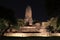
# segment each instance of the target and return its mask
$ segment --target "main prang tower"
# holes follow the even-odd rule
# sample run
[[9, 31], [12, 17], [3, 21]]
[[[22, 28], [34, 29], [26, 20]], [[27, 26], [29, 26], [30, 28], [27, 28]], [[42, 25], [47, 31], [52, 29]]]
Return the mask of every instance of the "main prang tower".
[[30, 6], [27, 6], [25, 14], [25, 23], [29, 22], [27, 23], [30, 25], [32, 25], [32, 11]]

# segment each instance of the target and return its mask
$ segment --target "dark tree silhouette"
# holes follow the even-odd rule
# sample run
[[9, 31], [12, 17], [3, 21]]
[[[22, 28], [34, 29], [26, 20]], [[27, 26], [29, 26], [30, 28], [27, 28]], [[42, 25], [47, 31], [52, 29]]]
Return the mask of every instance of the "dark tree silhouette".
[[47, 15], [49, 18], [49, 19], [53, 17], [58, 17], [57, 24], [57, 26], [56, 31], [58, 27], [59, 29], [60, 19], [60, 1], [56, 0], [46, 0], [46, 3]]
[[2, 30], [2, 34], [3, 34], [10, 28], [10, 24], [16, 25], [14, 24], [18, 23], [16, 21], [16, 19], [14, 15], [14, 11], [5, 7], [1, 6], [0, 7], [0, 19], [4, 18], [4, 19], [8, 21], [8, 23], [9, 27], [5, 28], [3, 32]]

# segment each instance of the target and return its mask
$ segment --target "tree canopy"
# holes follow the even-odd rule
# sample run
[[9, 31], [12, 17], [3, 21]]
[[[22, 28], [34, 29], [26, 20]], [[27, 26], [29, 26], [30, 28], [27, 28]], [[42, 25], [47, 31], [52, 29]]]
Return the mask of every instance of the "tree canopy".
[[[11, 27], [10, 24], [15, 25], [17, 24], [17, 22], [14, 11], [11, 9], [1, 6], [0, 7], [0, 28], [4, 29], [3, 30], [1, 33], [2, 35]], [[5, 19], [7, 21], [9, 26], [7, 27], [5, 26], [4, 21]]]
[[14, 14], [15, 14], [13, 10], [11, 9], [6, 8], [2, 6], [0, 6], [0, 18], [4, 18], [5, 20], [9, 20], [12, 24], [16, 23], [16, 19]]

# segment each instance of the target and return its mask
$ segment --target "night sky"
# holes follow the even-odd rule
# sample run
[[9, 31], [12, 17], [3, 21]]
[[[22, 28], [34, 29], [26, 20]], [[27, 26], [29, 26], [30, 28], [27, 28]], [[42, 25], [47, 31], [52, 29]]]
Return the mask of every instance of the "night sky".
[[55, 11], [56, 7], [55, 2], [56, 1], [52, 0], [47, 1], [49, 0], [0, 0], [0, 6], [4, 6], [8, 8], [13, 9], [15, 12], [15, 16], [18, 18], [24, 18], [25, 10], [28, 5], [30, 5], [32, 9], [33, 17], [33, 19], [36, 19], [42, 21], [49, 19], [48, 18], [47, 14], [50, 13], [54, 13], [56, 10]]

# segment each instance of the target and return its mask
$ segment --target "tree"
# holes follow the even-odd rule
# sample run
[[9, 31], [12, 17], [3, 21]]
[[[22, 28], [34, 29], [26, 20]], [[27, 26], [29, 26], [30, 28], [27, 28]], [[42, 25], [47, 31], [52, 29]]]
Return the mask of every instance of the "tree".
[[60, 15], [57, 22], [57, 31], [60, 32]]
[[0, 19], [3, 19], [8, 21], [8, 27], [5, 27], [3, 31], [2, 30], [2, 35], [11, 27], [10, 24], [14, 25], [18, 24], [17, 23], [16, 19], [14, 15], [14, 11], [10, 9], [6, 8], [2, 6], [0, 6]]
[[5, 28], [4, 21], [4, 19], [0, 19], [0, 28], [1, 30]]
[[18, 19], [18, 26], [24, 26], [25, 24], [23, 19]]

